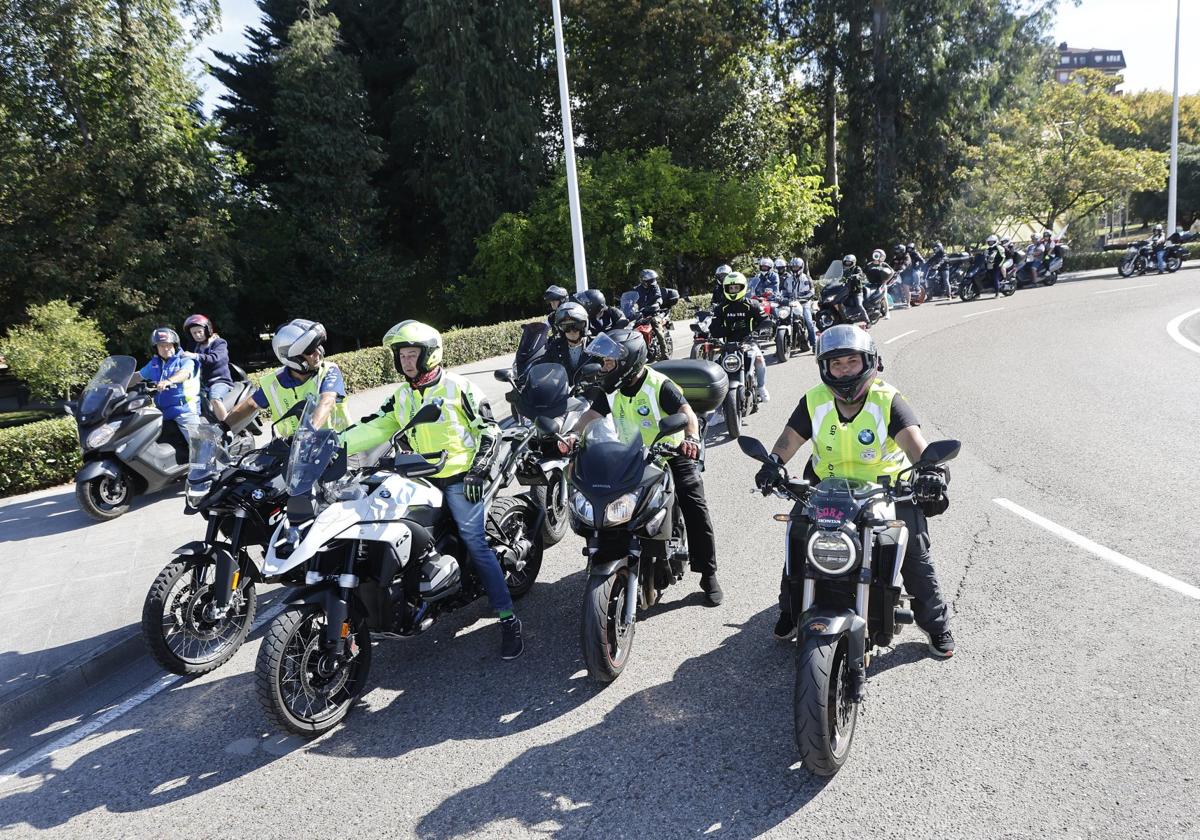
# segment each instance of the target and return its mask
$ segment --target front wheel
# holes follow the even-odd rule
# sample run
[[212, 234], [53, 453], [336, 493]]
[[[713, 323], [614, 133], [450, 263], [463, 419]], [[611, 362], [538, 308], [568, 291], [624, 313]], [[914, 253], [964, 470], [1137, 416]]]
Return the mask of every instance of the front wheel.
[[789, 343], [787, 339], [787, 334], [785, 330], [780, 330], [776, 332], [775, 341], [775, 350], [777, 363], [781, 363], [786, 362], [790, 354], [789, 347]]
[[822, 309], [817, 314], [815, 321], [815, 326], [818, 331], [823, 332], [836, 324], [836, 317], [830, 310]]
[[[527, 594], [532, 589], [541, 567], [543, 555], [543, 545], [540, 535], [529, 535], [529, 527], [533, 519], [533, 510], [522, 496], [495, 498], [489, 511], [486, 529], [488, 543], [505, 555], [501, 560], [507, 587], [512, 598], [516, 600]], [[523, 564], [520, 569], [515, 568], [519, 562]]]
[[1135, 258], [1127, 258], [1120, 261], [1117, 268], [1119, 275], [1124, 278], [1130, 278], [1135, 272]]
[[122, 473], [115, 477], [106, 475], [76, 483], [75, 494], [81, 510], [93, 520], [104, 521], [115, 519], [128, 511], [135, 492], [127, 476]]
[[732, 440], [740, 436], [740, 415], [738, 408], [737, 389], [730, 389], [724, 398], [722, 410], [727, 433]]
[[243, 644], [253, 623], [256, 610], [255, 585], [247, 580], [233, 593], [227, 613], [221, 619], [212, 616], [216, 567], [207, 557], [198, 562], [174, 561], [161, 571], [150, 588], [144, 603], [141, 622], [142, 634], [155, 660], [170, 673], [191, 676], [208, 673], [226, 662]]
[[973, 283], [964, 283], [960, 286], [959, 293], [960, 299], [964, 302], [970, 302], [975, 300], [979, 295], [979, 288]]
[[636, 621], [625, 624], [624, 617], [629, 578], [633, 571], [628, 565], [605, 577], [590, 576], [586, 588], [581, 631], [582, 646], [588, 674], [597, 681], [607, 683], [616, 679], [627, 664], [634, 638]]
[[1053, 286], [1057, 282], [1058, 276], [1058, 272], [1051, 272], [1042, 276], [1041, 281], [1044, 286], [1048, 287]]
[[542, 532], [543, 547], [550, 547], [561, 541], [569, 526], [569, 517], [567, 491], [563, 472], [559, 470], [552, 474], [547, 485], [532, 487], [532, 493], [535, 503], [545, 511]]
[[371, 642], [369, 632], [360, 620], [350, 619], [343, 652], [340, 656], [325, 648], [323, 639], [326, 617], [319, 609], [305, 607], [288, 609], [274, 619], [261, 645], [256, 664], [256, 686], [258, 698], [269, 718], [282, 729], [306, 737], [314, 737], [330, 730], [345, 718], [354, 702], [364, 691], [371, 661]]
[[848, 757], [859, 707], [853, 700], [848, 655], [848, 637], [844, 634], [837, 637], [807, 637], [801, 643], [798, 652], [794, 701], [795, 739], [806, 769], [817, 775], [832, 776], [842, 767]]
[[1001, 283], [1000, 291], [1003, 296], [1008, 297], [1012, 296], [1017, 291], [1017, 284], [1015, 278], [1008, 278]]

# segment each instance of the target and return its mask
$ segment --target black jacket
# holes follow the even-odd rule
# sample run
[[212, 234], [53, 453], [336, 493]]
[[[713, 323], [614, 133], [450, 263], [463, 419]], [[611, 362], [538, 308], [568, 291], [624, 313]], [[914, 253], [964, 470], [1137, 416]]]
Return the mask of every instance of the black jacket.
[[657, 282], [648, 286], [640, 284], [634, 289], [638, 292], [637, 304], [639, 311], [643, 313], [654, 307], [661, 306], [662, 300], [661, 290]]
[[619, 329], [628, 326], [628, 320], [618, 307], [608, 306], [603, 309], [597, 318], [589, 319], [589, 330], [591, 335], [595, 336], [613, 329]]
[[573, 362], [569, 346], [565, 338], [561, 335], [550, 339], [546, 344], [542, 354], [533, 360], [533, 364], [542, 363], [559, 363], [566, 369], [570, 381], [574, 382], [575, 376], [578, 371], [588, 360], [586, 346], [586, 341], [581, 345], [582, 349], [578, 354], [578, 360]]
[[714, 306], [711, 327], [711, 335], [733, 341], [745, 339], [754, 333], [764, 322], [765, 316], [761, 307], [757, 302], [745, 298], [735, 302], [723, 301]]

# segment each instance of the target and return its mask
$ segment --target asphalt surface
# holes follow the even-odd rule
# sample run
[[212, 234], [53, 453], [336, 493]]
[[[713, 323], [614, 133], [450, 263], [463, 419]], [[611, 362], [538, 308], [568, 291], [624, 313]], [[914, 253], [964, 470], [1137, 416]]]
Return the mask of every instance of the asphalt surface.
[[[254, 639], [221, 670], [195, 681], [180, 681], [39, 762], [3, 779], [21, 756], [96, 721], [154, 678], [144, 666], [8, 734], [0, 754], [0, 829], [21, 837], [40, 828], [61, 836], [194, 836], [637, 837], [1200, 837], [1195, 808], [1200, 682], [1191, 663], [1200, 644], [1200, 601], [1146, 579], [1029, 521], [993, 501], [1004, 498], [1108, 549], [1193, 586], [1200, 586], [1195, 560], [1195, 407], [1200, 401], [1200, 356], [1167, 335], [1167, 322], [1200, 306], [1199, 271], [1124, 280], [1108, 273], [968, 304], [939, 302], [896, 314], [871, 331], [884, 354], [886, 379], [899, 387], [918, 413], [928, 438], [960, 438], [964, 451], [952, 466], [951, 509], [932, 523], [933, 549], [943, 589], [953, 605], [958, 652], [949, 662], [928, 659], [923, 635], [911, 627], [872, 665], [869, 693], [847, 766], [832, 780], [814, 779], [799, 766], [791, 722], [794, 649], [771, 640], [784, 528], [770, 518], [785, 503], [750, 495], [755, 466], [714, 428], [705, 478], [717, 532], [725, 604], [706, 609], [693, 574], [640, 618], [631, 664], [614, 684], [600, 689], [586, 679], [578, 639], [584, 577], [577, 536], [548, 551], [539, 584], [517, 607], [525, 625], [526, 654], [515, 663], [498, 660], [499, 634], [483, 603], [448, 616], [420, 638], [376, 645], [369, 693], [342, 726], [312, 743], [271, 732], [253, 694]], [[771, 400], [745, 430], [770, 444], [817, 372], [808, 354], [769, 369]], [[1200, 344], [1200, 315], [1179, 325], [1180, 335]]]

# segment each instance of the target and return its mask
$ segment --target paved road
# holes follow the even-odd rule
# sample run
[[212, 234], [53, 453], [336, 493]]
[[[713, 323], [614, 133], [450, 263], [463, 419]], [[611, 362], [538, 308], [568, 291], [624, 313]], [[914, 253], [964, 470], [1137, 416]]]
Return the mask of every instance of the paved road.
[[[1200, 603], [1186, 587], [1200, 587], [1194, 547], [1194, 408], [1200, 400], [1200, 357], [1167, 335], [1167, 322], [1200, 306], [1196, 271], [1171, 276], [1068, 282], [995, 301], [940, 303], [897, 314], [872, 332], [884, 351], [888, 379], [898, 385], [921, 416], [928, 437], [957, 436], [965, 448], [953, 467], [952, 509], [934, 522], [933, 541], [942, 584], [954, 606], [959, 655], [944, 663], [924, 658], [924, 638], [910, 630], [872, 666], [870, 696], [847, 767], [831, 782], [813, 778], [797, 765], [790, 720], [793, 651], [770, 640], [783, 527], [769, 519], [784, 503], [749, 496], [755, 466], [721, 440], [711, 448], [706, 478], [718, 535], [726, 604], [705, 609], [692, 576], [639, 624], [633, 662], [617, 683], [599, 690], [585, 678], [577, 640], [583, 578], [577, 537], [548, 551], [540, 584], [521, 606], [528, 652], [515, 664], [497, 660], [498, 633], [482, 606], [450, 616], [422, 638], [378, 645], [369, 694], [343, 727], [311, 744], [270, 733], [253, 696], [254, 642], [214, 675], [173, 686], [0, 785], [0, 825], [19, 835], [41, 828], [62, 836], [291, 835], [382, 834], [428, 838], [649, 836], [1200, 837], [1195, 804], [1200, 682], [1190, 661], [1200, 643]], [[146, 672], [31, 725], [0, 746], [3, 762], [88, 722], [145, 682]], [[771, 369], [772, 400], [748, 430], [771, 442], [816, 371], [807, 355]], [[1099, 545], [1087, 550], [995, 503], [1003, 498]], [[1158, 570], [1182, 585], [1173, 590], [1118, 565], [1122, 556]], [[1200, 339], [1199, 317], [1180, 326], [1183, 336]]]

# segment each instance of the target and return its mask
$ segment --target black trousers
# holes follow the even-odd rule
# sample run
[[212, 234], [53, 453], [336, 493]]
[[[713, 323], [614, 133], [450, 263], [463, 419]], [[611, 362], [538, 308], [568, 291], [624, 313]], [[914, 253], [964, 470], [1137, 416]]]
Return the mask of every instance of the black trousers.
[[997, 267], [990, 270], [992, 280], [995, 292], [999, 294], [1004, 275], [1003, 268]]
[[[949, 609], [939, 585], [929, 549], [930, 543], [926, 517], [920, 509], [910, 502], [901, 502], [896, 505], [898, 517], [904, 521], [909, 531], [909, 540], [901, 569], [905, 589], [912, 598], [916, 624], [931, 635], [949, 630]], [[807, 528], [804, 523], [797, 521], [789, 527], [788, 563], [785, 567], [779, 601], [781, 610], [788, 612], [791, 608], [791, 592], [788, 580], [789, 570], [798, 576], [802, 575], [806, 557], [804, 539]]]
[[715, 535], [705, 496], [701, 475], [697, 462], [682, 455], [675, 455], [668, 460], [684, 520], [688, 540], [689, 564], [692, 571], [702, 574], [716, 573]]

